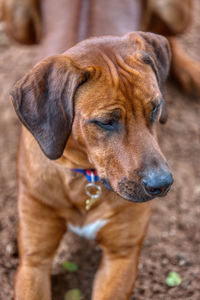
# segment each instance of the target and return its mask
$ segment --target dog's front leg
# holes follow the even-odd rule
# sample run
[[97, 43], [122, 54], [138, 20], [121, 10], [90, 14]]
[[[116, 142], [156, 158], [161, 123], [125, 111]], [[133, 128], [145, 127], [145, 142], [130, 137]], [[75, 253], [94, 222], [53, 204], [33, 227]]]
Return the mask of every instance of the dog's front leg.
[[133, 290], [134, 284], [136, 278], [138, 258], [140, 250], [140, 246], [135, 246], [132, 250], [130, 254], [125, 257], [121, 257], [115, 253], [108, 253], [104, 250], [102, 262], [99, 270], [96, 277], [95, 282], [94, 290], [92, 300], [125, 300], [129, 299], [130, 295]]
[[65, 222], [57, 216], [54, 210], [46, 205], [43, 204], [33, 197], [23, 193], [19, 198], [19, 240], [20, 264], [18, 268], [15, 280], [15, 300], [51, 300], [50, 291], [50, 272], [52, 260], [61, 238], [65, 230]]
[[96, 276], [94, 286], [92, 300], [125, 300], [129, 299], [133, 290], [137, 272], [138, 260], [142, 244], [148, 225], [151, 214], [151, 206], [149, 203], [145, 203], [140, 206], [133, 204], [122, 210], [112, 218], [99, 234], [100, 242], [103, 252], [102, 262]]

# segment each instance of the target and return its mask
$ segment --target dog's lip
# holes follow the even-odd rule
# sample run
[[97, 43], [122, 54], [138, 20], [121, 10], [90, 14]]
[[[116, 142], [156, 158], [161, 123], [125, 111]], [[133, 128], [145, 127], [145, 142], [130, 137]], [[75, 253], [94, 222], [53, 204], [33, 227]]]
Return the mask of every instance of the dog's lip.
[[122, 193], [115, 191], [119, 196], [126, 200], [137, 203], [141, 203], [145, 202], [150, 201], [156, 198], [161, 198], [166, 196], [171, 188], [171, 187], [170, 185], [162, 195], [154, 195], [156, 196], [148, 194], [142, 187], [141, 191], [143, 192], [144, 196], [142, 197], [130, 197]]
[[137, 195], [128, 195], [128, 192], [126, 195], [126, 191], [123, 193], [114, 189], [111, 185], [110, 181], [106, 178], [104, 177], [100, 177], [100, 181], [108, 190], [112, 191], [125, 200], [127, 200], [131, 202], [140, 203], [147, 202], [159, 197], [165, 197], [171, 188], [171, 184], [162, 195], [152, 195], [147, 192], [141, 185], [140, 189], [141, 187], [141, 195], [137, 197]]
[[143, 188], [144, 194], [151, 198], [152, 199], [157, 198], [155, 197], [159, 197], [155, 195], [156, 196], [154, 196], [150, 194]]
[[171, 188], [171, 185], [170, 185], [163, 194], [158, 197], [165, 197], [167, 195]]
[[[127, 200], [134, 203], [142, 203], [150, 201], [154, 199], [154, 197], [152, 197], [142, 198], [142, 199], [138, 197], [139, 198], [131, 198], [133, 199], [126, 197], [123, 196], [123, 199]], [[121, 196], [122, 198], [122, 195]]]
[[100, 181], [104, 186], [106, 188], [111, 191], [114, 191], [110, 183], [110, 181], [106, 178], [102, 177], [101, 176]]
[[145, 196], [147, 197], [131, 197], [121, 193], [117, 192], [114, 192], [118, 195], [125, 200], [129, 201], [130, 202], [138, 203], [142, 203], [153, 200], [155, 197], [148, 195]]

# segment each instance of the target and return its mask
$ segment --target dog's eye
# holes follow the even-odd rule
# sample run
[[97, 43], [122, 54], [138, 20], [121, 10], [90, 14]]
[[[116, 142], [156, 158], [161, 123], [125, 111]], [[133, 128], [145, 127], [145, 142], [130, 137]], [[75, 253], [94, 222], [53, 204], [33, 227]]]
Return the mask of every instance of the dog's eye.
[[156, 121], [160, 106], [160, 104], [156, 105], [155, 103], [152, 103], [153, 110], [152, 113], [152, 120], [153, 122]]
[[117, 120], [111, 119], [107, 120], [94, 120], [91, 122], [95, 124], [99, 127], [105, 130], [110, 131], [114, 131], [118, 129], [118, 124]]

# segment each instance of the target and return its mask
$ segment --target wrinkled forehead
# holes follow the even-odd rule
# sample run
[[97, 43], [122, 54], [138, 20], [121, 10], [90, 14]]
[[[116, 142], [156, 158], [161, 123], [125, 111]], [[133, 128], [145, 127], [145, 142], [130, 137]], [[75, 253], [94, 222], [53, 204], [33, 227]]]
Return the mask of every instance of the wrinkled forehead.
[[101, 63], [100, 53], [104, 53], [112, 55], [114, 53], [118, 54], [124, 57], [133, 55], [136, 52], [141, 51], [145, 51], [147, 47], [147, 44], [143, 38], [139, 34], [135, 33], [130, 33], [123, 36], [109, 36], [93, 37], [82, 41], [66, 51], [64, 55], [70, 56], [74, 60], [78, 60], [82, 66], [87, 66], [89, 62], [95, 64]]
[[[87, 85], [82, 88], [78, 96], [77, 106], [84, 116], [84, 117], [88, 119], [94, 117], [108, 116], [114, 112], [118, 110], [122, 113], [120, 114], [125, 116], [127, 111], [131, 111], [133, 107], [138, 106], [145, 106], [149, 102], [162, 98], [158, 85], [155, 74], [150, 70], [148, 70], [148, 65], [145, 74], [143, 74], [144, 71], [139, 70], [137, 74], [133, 74], [126, 71], [121, 72], [121, 71], [116, 65], [114, 66], [116, 74], [113, 75], [113, 71], [109, 69], [101, 69], [101, 76], [95, 81], [91, 80]], [[115, 75], [118, 78], [114, 78]], [[147, 76], [148, 78], [144, 78]]]
[[161, 95], [155, 70], [152, 67], [151, 61], [149, 60], [148, 55], [145, 51], [145, 43], [139, 36], [134, 34], [131, 38], [126, 36], [124, 37], [111, 37], [93, 38], [80, 43], [66, 52], [66, 54], [70, 55], [74, 61], [78, 62], [82, 68], [90, 66], [95, 69], [95, 74], [87, 84], [81, 90], [81, 95], [80, 99], [85, 99], [79, 102], [79, 105], [83, 104], [83, 110], [87, 107], [88, 112], [98, 109], [107, 109], [111, 110], [113, 106], [123, 106], [130, 102], [138, 100], [145, 103], [150, 101], [154, 98], [160, 97]]
[[111, 57], [103, 53], [104, 64], [99, 65], [96, 78], [92, 78], [81, 90], [78, 104], [82, 112], [84, 112], [88, 115], [92, 114], [96, 111], [110, 111], [115, 110], [118, 108], [122, 110], [128, 109], [129, 105], [132, 105], [137, 102], [141, 103], [143, 105], [155, 99], [162, 97], [155, 74], [150, 66], [141, 62], [139, 58], [129, 57], [124, 58], [118, 55]]
[[122, 55], [120, 52], [114, 52], [110, 51], [110, 53], [107, 52], [101, 53], [103, 60], [103, 65], [101, 69], [102, 75], [102, 79], [109, 84], [109, 87], [116, 90], [120, 90], [124, 96], [129, 98], [137, 96], [138, 97], [142, 94], [144, 98], [149, 98], [149, 96], [159, 91], [158, 80], [156, 72], [153, 69], [150, 63], [146, 63], [145, 58], [145, 54], [140, 51], [129, 54]]
[[129, 73], [134, 74], [133, 69], [140, 69], [145, 65], [149, 65], [153, 68], [153, 64], [150, 58], [153, 54], [149, 47], [147, 43], [141, 35], [136, 33], [130, 33], [121, 37], [115, 36], [108, 36], [96, 37], [85, 40], [79, 43], [73, 47], [67, 50], [64, 54], [71, 57], [73, 61], [77, 63], [81, 68], [85, 68], [89, 66], [96, 66], [105, 67], [106, 64], [110, 69], [112, 71], [114, 71], [113, 64], [120, 68], [125, 69]]

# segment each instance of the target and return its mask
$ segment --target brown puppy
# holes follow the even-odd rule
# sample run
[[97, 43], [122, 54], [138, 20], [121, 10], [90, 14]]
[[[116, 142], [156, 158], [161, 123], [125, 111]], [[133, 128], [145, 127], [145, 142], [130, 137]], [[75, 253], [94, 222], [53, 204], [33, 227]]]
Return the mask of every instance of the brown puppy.
[[[166, 195], [173, 181], [165, 159], [159, 147], [156, 136], [156, 124], [159, 120], [164, 123], [166, 117], [162, 89], [162, 85], [169, 71], [170, 55], [168, 43], [164, 37], [150, 33], [134, 32], [121, 37], [108, 36], [86, 40], [78, 44], [61, 55], [50, 57], [39, 63], [21, 80], [16, 85], [12, 92], [14, 106], [19, 117], [24, 125], [20, 142], [18, 160], [19, 198], [19, 239], [20, 265], [17, 272], [15, 288], [15, 300], [50, 300], [50, 276], [51, 264], [56, 250], [63, 235], [67, 228], [90, 238], [95, 238], [103, 250], [103, 258], [95, 279], [92, 300], [117, 300], [129, 299], [134, 286], [136, 276], [138, 257], [151, 214], [151, 204], [148, 200]], [[84, 176], [73, 171], [74, 168], [83, 169], [96, 169], [101, 182], [97, 185], [103, 190], [100, 198], [94, 203], [89, 211], [86, 210], [86, 198], [85, 187], [88, 182]]]

